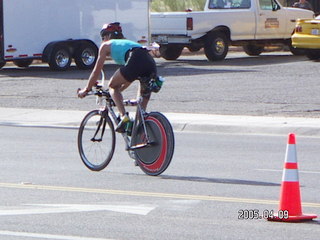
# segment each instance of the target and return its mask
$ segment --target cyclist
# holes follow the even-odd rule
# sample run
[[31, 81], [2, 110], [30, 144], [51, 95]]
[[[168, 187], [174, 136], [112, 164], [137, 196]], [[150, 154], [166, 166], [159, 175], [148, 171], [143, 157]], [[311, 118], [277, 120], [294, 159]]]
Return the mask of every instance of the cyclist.
[[[113, 75], [110, 79], [108, 87], [112, 98], [114, 101], [119, 111], [121, 119], [116, 129], [117, 132], [123, 132], [126, 125], [130, 120], [125, 110], [123, 102], [123, 97], [121, 92], [127, 88], [132, 82], [140, 77], [151, 77], [156, 75], [157, 71], [155, 61], [146, 48], [142, 47], [142, 45], [138, 43], [125, 39], [122, 33], [122, 29], [119, 22], [109, 23], [104, 25], [100, 33], [103, 42], [100, 47], [96, 64], [88, 80], [86, 87], [78, 91], [78, 97], [84, 98], [96, 83], [99, 77], [105, 61], [106, 57], [110, 56], [117, 64], [122, 65]], [[145, 92], [140, 88], [140, 93], [143, 97], [141, 106], [145, 109], [150, 98], [151, 92]]]

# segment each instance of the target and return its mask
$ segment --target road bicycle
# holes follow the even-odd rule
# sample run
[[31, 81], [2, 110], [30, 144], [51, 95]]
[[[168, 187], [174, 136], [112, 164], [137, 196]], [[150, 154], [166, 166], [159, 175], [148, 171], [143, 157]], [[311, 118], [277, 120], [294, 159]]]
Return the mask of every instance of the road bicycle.
[[[136, 107], [135, 116], [126, 127], [125, 132], [121, 134], [124, 139], [129, 156], [134, 159], [134, 161], [141, 169], [145, 173], [149, 175], [156, 176], [164, 172], [170, 164], [173, 156], [175, 143], [173, 130], [169, 121], [164, 115], [159, 112], [147, 112], [141, 107], [142, 95], [136, 100], [124, 100], [124, 106]], [[93, 171], [100, 171], [107, 167], [113, 156], [116, 143], [116, 134], [114, 126], [119, 123], [120, 118], [114, 110], [115, 104], [111, 97], [109, 90], [103, 88], [104, 80], [104, 74], [102, 79], [102, 84], [96, 86], [94, 90], [87, 94], [97, 96], [97, 103], [101, 108], [90, 111], [83, 119], [80, 125], [78, 136], [78, 148], [81, 159], [87, 168]], [[140, 88], [146, 89], [152, 91], [155, 82], [155, 78], [140, 78]]]

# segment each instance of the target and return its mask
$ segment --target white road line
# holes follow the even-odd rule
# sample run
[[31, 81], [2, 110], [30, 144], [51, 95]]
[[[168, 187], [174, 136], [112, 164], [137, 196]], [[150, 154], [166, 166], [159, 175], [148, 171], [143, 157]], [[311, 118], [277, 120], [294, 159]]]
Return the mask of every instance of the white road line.
[[147, 215], [148, 213], [156, 208], [156, 206], [146, 205], [93, 205], [71, 204], [25, 204], [15, 209], [7, 209], [0, 206], [0, 216], [24, 215], [37, 214], [63, 213], [81, 212], [100, 211], [111, 211], [116, 212], [133, 214], [142, 215]]
[[[0, 188], [26, 189], [30, 189], [36, 191], [40, 191], [44, 190], [49, 191], [74, 192], [101, 194], [109, 195], [113, 195], [137, 197], [150, 197], [162, 199], [176, 199], [191, 200], [210, 201], [227, 202], [240, 203], [263, 204], [269, 204], [276, 205], [279, 203], [278, 200], [256, 199], [243, 198], [227, 197], [207, 195], [178, 194], [171, 193], [151, 192], [130, 191], [122, 190], [102, 189], [88, 188], [70, 187], [43, 185], [26, 185], [11, 183], [0, 183]], [[304, 202], [303, 205], [306, 206], [320, 208], [320, 203], [310, 203]], [[8, 209], [8, 207], [2, 209]], [[150, 206], [149, 204], [145, 206]]]
[[112, 239], [100, 238], [87, 237], [75, 236], [55, 235], [49, 234], [32, 233], [24, 232], [22, 232], [4, 231], [0, 231], [0, 236], [12, 236], [24, 238], [25, 237], [32, 238], [45, 239], [64, 240], [110, 240]]

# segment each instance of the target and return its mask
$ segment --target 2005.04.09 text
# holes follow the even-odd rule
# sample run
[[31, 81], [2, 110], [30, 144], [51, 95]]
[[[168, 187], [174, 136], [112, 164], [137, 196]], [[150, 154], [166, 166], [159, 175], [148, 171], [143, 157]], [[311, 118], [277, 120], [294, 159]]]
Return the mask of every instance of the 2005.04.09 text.
[[255, 219], [266, 219], [274, 217], [276, 215], [281, 219], [287, 219], [289, 218], [289, 214], [287, 210], [280, 210], [275, 213], [275, 211], [273, 210], [263, 210], [262, 213], [257, 209], [240, 209], [238, 212], [238, 219], [242, 220]]

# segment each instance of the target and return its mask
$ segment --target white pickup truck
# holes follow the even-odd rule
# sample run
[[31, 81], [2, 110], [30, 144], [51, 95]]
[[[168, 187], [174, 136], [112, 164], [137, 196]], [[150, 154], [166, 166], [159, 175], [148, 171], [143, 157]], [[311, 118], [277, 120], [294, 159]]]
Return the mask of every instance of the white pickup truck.
[[260, 55], [263, 51], [265, 46], [273, 44], [284, 44], [289, 46], [292, 53], [295, 54], [295, 49], [291, 47], [291, 36], [294, 30], [296, 19], [301, 18], [313, 18], [315, 14], [311, 11], [302, 9], [284, 7], [276, 0], [207, 0], [203, 11], [169, 12], [155, 13], [151, 13], [151, 33], [152, 41], [157, 42], [160, 46], [160, 53], [162, 57], [168, 60], [174, 60], [179, 57], [184, 47], [186, 47], [191, 51], [197, 51], [203, 48], [206, 56], [209, 61], [223, 60], [228, 53], [229, 45], [238, 46], [243, 46], [244, 51], [249, 55]]

